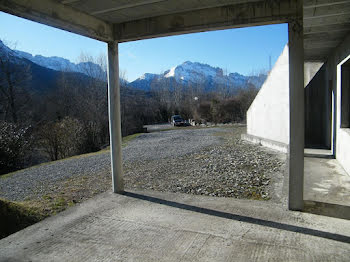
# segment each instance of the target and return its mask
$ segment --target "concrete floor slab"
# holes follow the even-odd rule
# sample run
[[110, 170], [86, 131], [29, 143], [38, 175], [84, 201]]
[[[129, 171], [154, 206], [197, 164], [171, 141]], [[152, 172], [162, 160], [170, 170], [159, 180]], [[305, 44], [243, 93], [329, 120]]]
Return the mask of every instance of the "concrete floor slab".
[[321, 149], [305, 148], [304, 151], [304, 156], [307, 157], [325, 158], [328, 159], [334, 159], [334, 157], [332, 151], [327, 149]]
[[341, 166], [336, 159], [327, 159], [315, 157], [304, 157], [304, 199], [326, 203], [348, 206], [350, 206], [350, 176]]
[[57, 215], [0, 240], [0, 261], [268, 261], [348, 261], [350, 254], [350, 221], [297, 212], [287, 211], [285, 206], [269, 201], [256, 201], [186, 195], [187, 194], [152, 192], [130, 192], [123, 195], [119, 195], [107, 192]]

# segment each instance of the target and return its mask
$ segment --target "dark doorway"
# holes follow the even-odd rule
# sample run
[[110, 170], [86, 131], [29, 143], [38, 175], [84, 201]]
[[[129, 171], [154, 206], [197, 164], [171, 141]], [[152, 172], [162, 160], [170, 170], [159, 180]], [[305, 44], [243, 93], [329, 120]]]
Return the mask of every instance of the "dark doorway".
[[332, 88], [327, 80], [326, 75], [326, 69], [324, 64], [305, 88], [305, 148], [331, 149], [331, 145], [332, 109]]

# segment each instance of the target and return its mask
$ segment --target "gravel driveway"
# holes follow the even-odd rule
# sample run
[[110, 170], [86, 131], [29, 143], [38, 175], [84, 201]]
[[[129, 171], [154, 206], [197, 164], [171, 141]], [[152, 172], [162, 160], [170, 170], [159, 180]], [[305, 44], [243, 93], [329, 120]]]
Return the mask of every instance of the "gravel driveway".
[[[16, 172], [10, 176], [0, 178], [0, 197], [15, 201], [21, 201], [49, 194], [53, 191], [58, 189], [61, 182], [70, 179], [84, 178], [93, 176], [102, 175], [104, 179], [108, 182], [110, 175], [110, 156], [109, 152], [95, 154], [79, 157], [75, 157], [48, 163], [22, 170]], [[210, 128], [196, 129], [190, 128], [188, 129], [182, 129], [151, 133], [142, 134], [128, 144], [123, 150], [123, 159], [127, 169], [136, 161], [143, 161], [147, 162], [162, 159], [171, 158], [175, 159], [185, 155], [200, 151], [205, 148], [223, 143], [224, 139], [214, 134], [218, 133], [226, 130], [219, 128]], [[100, 183], [98, 179], [96, 182]]]
[[223, 143], [224, 139], [214, 134], [225, 131], [225, 129], [219, 128], [210, 128], [196, 129], [190, 128], [188, 129], [183, 129], [149, 133], [138, 136], [137, 139], [131, 141], [123, 152], [123, 157], [124, 161], [136, 161], [164, 159], [169, 157], [176, 158], [183, 155], [197, 152], [204, 148], [214, 145]]
[[[180, 137], [175, 138], [175, 142], [171, 142], [168, 147], [160, 150], [161, 158], [153, 157], [146, 160], [140, 158], [124, 165], [125, 189], [140, 189], [173, 192], [223, 197], [246, 198], [264, 200], [272, 199], [276, 202], [282, 202], [285, 192], [283, 187], [286, 156], [258, 145], [252, 144], [241, 140], [241, 134], [245, 132], [245, 128], [236, 126], [228, 128], [201, 129], [196, 138], [198, 142], [193, 143], [185, 138], [192, 130], [185, 133], [177, 131], [173, 132], [184, 137], [184, 143], [179, 142], [178, 146], [171, 148], [176, 142], [181, 141]], [[203, 147], [196, 147], [205, 141], [212, 141]], [[211, 136], [210, 140], [206, 140], [207, 135]], [[159, 135], [154, 133], [155, 137]]]

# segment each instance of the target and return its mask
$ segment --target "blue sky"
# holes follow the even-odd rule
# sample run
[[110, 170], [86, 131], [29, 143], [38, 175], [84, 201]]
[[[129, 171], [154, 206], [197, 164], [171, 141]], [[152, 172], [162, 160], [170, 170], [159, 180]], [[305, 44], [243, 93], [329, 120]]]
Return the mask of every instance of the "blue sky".
[[[269, 56], [271, 56], [272, 66], [288, 41], [287, 24], [274, 25], [215, 31], [160, 38], [124, 43], [119, 45], [120, 61], [120, 67], [130, 82], [145, 73], [160, 73], [186, 61], [199, 62], [222, 68], [228, 72], [236, 72], [246, 75], [269, 69]], [[45, 56], [61, 56], [75, 63], [82, 52], [97, 56], [101, 54], [106, 54], [106, 44], [101, 42], [57, 29], [0, 12], [0, 39], [12, 43], [16, 43], [16, 48], [34, 55], [39, 54]]]

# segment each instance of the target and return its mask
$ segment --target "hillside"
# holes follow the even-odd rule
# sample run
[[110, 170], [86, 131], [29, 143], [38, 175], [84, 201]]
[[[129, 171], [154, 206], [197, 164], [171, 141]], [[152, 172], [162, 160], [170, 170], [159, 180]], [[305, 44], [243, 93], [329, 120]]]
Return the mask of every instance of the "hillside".
[[[9, 72], [18, 78], [22, 78], [24, 83], [25, 89], [38, 94], [44, 94], [49, 92], [58, 88], [63, 77], [63, 72], [47, 67], [43, 66], [28, 59], [24, 56], [19, 56], [17, 51], [12, 50], [5, 45], [0, 41], [0, 51], [2, 64], [0, 72], [0, 75]], [[79, 72], [73, 72], [69, 71], [64, 73], [64, 81], [74, 84], [75, 83], [83, 84], [89, 81], [89, 76]]]

